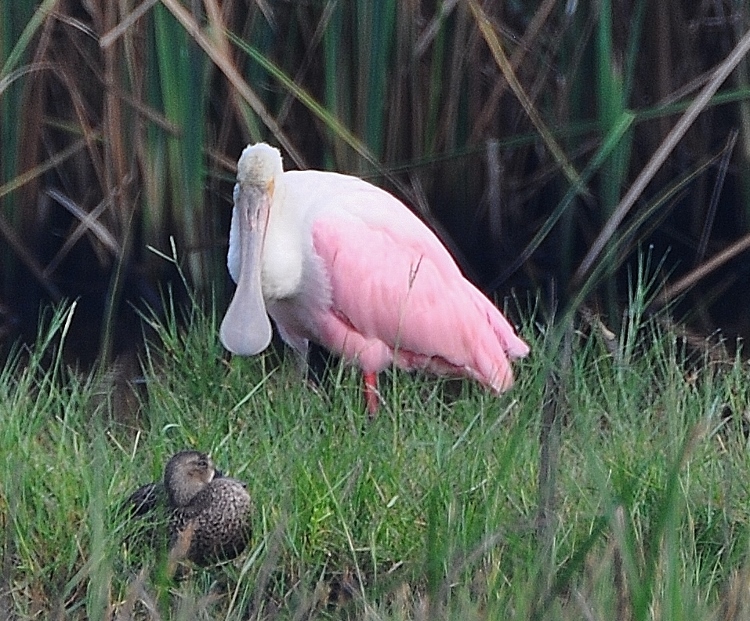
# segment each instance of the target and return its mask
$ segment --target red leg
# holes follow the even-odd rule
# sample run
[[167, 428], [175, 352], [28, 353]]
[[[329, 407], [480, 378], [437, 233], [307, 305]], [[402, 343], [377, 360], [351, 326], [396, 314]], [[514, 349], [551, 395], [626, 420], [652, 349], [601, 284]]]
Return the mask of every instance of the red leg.
[[377, 414], [379, 406], [379, 400], [377, 384], [377, 373], [372, 372], [368, 373], [363, 372], [364, 386], [364, 393], [368, 414], [370, 418], [374, 418]]

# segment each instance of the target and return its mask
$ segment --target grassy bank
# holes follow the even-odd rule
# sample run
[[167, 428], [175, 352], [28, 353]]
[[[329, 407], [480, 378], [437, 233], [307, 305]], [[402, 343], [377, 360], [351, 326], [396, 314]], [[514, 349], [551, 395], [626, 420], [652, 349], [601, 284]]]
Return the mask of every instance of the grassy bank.
[[[46, 338], [3, 370], [0, 393], [4, 432], [0, 436], [0, 504], [4, 537], [0, 610], [6, 618], [104, 619], [271, 619], [275, 618], [464, 619], [741, 618], [747, 601], [748, 457], [742, 423], [747, 406], [745, 364], [730, 361], [717, 365], [687, 365], [676, 337], [634, 316], [632, 330], [617, 343], [596, 330], [576, 331], [568, 373], [559, 374], [559, 391], [544, 393], [547, 369], [565, 367], [544, 351], [552, 338], [530, 324], [524, 330], [535, 354], [519, 366], [517, 386], [499, 399], [474, 387], [397, 374], [384, 377], [385, 408], [375, 422], [367, 422], [355, 373], [338, 369], [322, 391], [300, 383], [293, 360], [279, 361], [276, 353], [250, 360], [227, 360], [218, 342], [215, 315], [194, 310], [186, 332], [173, 321], [155, 322], [138, 412], [120, 412], [104, 377], [81, 377], [59, 365], [54, 352], [70, 313], [60, 313], [49, 322]], [[125, 496], [139, 484], [158, 478], [168, 456], [187, 446], [209, 451], [224, 471], [246, 481], [256, 505], [253, 542], [246, 554], [229, 566], [183, 571], [181, 580], [169, 580], [161, 557], [131, 537], [133, 527], [116, 511]], [[562, 422], [555, 470], [553, 516], [545, 527], [537, 518], [540, 420], [545, 401], [555, 395]]]

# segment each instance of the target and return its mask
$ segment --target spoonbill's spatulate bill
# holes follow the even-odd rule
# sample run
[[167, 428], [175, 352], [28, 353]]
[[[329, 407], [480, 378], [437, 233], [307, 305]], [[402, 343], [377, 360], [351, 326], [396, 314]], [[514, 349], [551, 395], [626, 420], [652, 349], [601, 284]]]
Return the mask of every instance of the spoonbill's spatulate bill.
[[452, 257], [431, 230], [394, 196], [356, 177], [321, 171], [283, 171], [280, 152], [264, 143], [248, 146], [239, 158], [227, 265], [237, 288], [220, 328], [221, 341], [231, 353], [254, 356], [269, 346], [271, 335], [270, 315], [284, 341], [305, 357], [311, 340], [363, 369], [368, 409], [373, 414], [378, 407], [375, 374], [393, 364], [407, 370], [422, 369], [438, 374], [473, 378], [497, 393], [506, 390], [514, 383], [509, 360], [525, 356], [529, 350], [497, 308], [463, 276]]

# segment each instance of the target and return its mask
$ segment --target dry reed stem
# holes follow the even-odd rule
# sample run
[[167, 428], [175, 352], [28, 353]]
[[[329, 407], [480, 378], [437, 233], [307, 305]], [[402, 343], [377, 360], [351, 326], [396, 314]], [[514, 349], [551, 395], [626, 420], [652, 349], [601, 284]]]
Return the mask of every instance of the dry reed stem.
[[728, 261], [750, 248], [750, 234], [746, 234], [715, 255], [710, 259], [706, 261], [675, 282], [665, 287], [655, 298], [654, 303], [657, 307], [665, 305], [682, 293], [688, 290], [703, 278]]
[[715, 70], [712, 77], [662, 142], [615, 209], [613, 213], [591, 246], [575, 273], [572, 280], [574, 287], [580, 287], [607, 243], [612, 237], [622, 221], [675, 147], [699, 115], [706, 107], [720, 86], [750, 50], [750, 29], [745, 34], [725, 60]]
[[573, 186], [582, 194], [587, 195], [588, 191], [574, 166], [557, 142], [552, 134], [545, 124], [535, 106], [518, 79], [509, 60], [506, 55], [496, 34], [493, 25], [476, 0], [467, 0], [475, 18], [477, 24], [497, 64], [510, 87], [523, 107], [526, 113], [543, 140], [549, 151]]
[[[246, 82], [229, 56], [225, 55], [228, 48], [223, 44], [212, 41], [203, 31], [191, 14], [176, 0], [162, 0], [162, 4], [167, 8], [182, 25], [193, 39], [204, 51], [222, 72], [234, 88], [250, 106], [279, 141], [292, 159], [299, 167], [306, 168], [305, 160], [284, 131], [268, 111], [260, 98]], [[215, 31], [215, 37], [224, 38], [224, 29]]]
[[700, 239], [697, 248], [695, 260], [696, 265], [703, 261], [706, 253], [718, 206], [719, 200], [729, 166], [731, 157], [733, 154], [739, 133], [737, 129], [733, 129], [729, 134], [722, 152], [721, 159], [718, 165], [718, 171], [704, 223]]
[[[510, 68], [514, 76], [525, 59], [527, 52], [532, 48], [544, 25], [549, 18], [554, 7], [558, 4], [557, 0], [544, 0], [543, 4], [538, 8], [510, 58]], [[471, 134], [471, 141], [478, 141], [484, 136], [493, 117], [497, 112], [501, 97], [509, 83], [504, 79], [497, 82], [478, 117]]]
[[136, 7], [126, 18], [121, 21], [104, 35], [100, 37], [99, 44], [104, 51], [116, 42], [115, 41], [124, 35], [135, 23], [139, 19], [145, 15], [159, 0], [144, 0], [141, 4]]

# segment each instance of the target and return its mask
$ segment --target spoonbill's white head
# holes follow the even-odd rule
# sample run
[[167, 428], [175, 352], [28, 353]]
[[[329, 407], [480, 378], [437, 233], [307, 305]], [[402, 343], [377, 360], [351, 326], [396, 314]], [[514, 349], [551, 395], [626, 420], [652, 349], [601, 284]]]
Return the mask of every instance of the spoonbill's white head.
[[238, 162], [237, 183], [234, 190], [234, 202], [228, 259], [230, 270], [237, 284], [236, 291], [220, 327], [220, 337], [223, 344], [229, 351], [241, 355], [254, 355], [264, 350], [270, 343], [272, 331], [263, 296], [261, 262], [266, 231], [274, 190], [276, 177], [283, 172], [281, 156], [279, 150], [260, 142], [245, 148]]
[[279, 150], [264, 143], [260, 143], [253, 145], [249, 145], [244, 149], [238, 162], [238, 171], [237, 176], [238, 188], [247, 187], [272, 188], [275, 177], [283, 172], [282, 160]]

